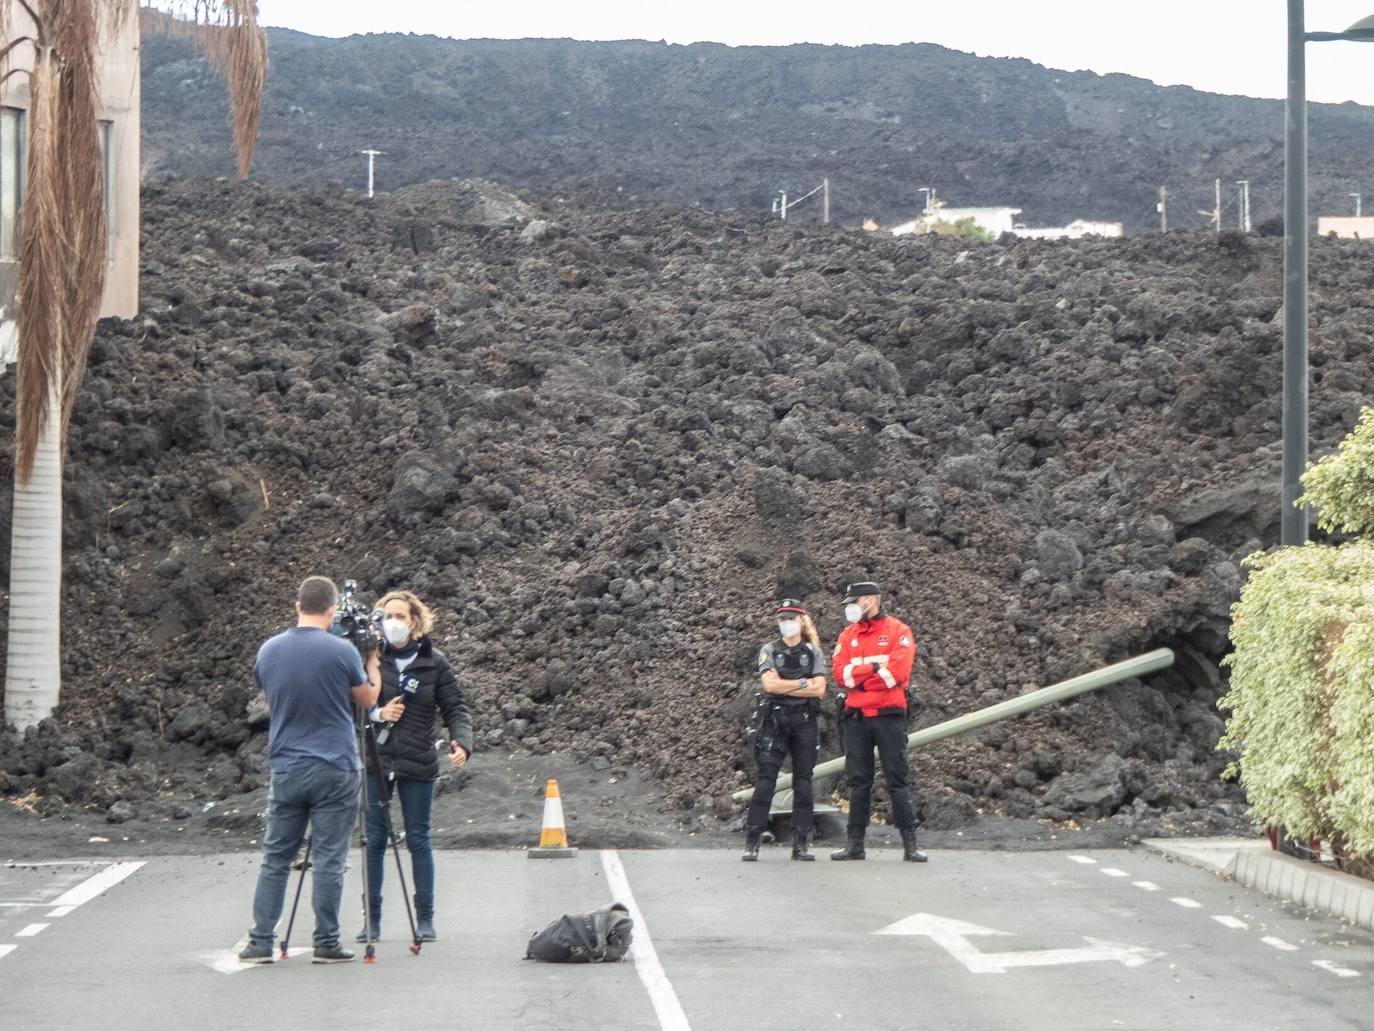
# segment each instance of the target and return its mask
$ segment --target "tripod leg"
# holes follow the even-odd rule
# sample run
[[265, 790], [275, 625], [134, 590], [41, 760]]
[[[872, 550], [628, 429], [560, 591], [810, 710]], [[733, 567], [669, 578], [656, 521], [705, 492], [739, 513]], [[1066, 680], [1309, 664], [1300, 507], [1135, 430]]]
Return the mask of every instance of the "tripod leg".
[[395, 858], [402, 897], [405, 904], [411, 935], [410, 951], [414, 954], [419, 954], [422, 942], [418, 932], [399, 849], [399, 844], [391, 817], [389, 794], [387, 790], [376, 742], [375, 734], [370, 726], [366, 730], [366, 745], [372, 764], [385, 831]]
[[[373, 938], [370, 903], [371, 894], [368, 871], [366, 813], [367, 799], [366, 763], [364, 759], [364, 775], [359, 790], [359, 837], [361, 854], [362, 912], [365, 940], [364, 964], [375, 963], [375, 944]], [[364, 727], [370, 732], [370, 726], [365, 713], [359, 709], [359, 755], [361, 761], [364, 755], [363, 744]]]
[[290, 936], [293, 928], [306, 872], [310, 866], [309, 860], [314, 836], [307, 836], [304, 856], [301, 866], [301, 871], [293, 901], [287, 927], [281, 942], [280, 957], [283, 961], [289, 959], [288, 949]]

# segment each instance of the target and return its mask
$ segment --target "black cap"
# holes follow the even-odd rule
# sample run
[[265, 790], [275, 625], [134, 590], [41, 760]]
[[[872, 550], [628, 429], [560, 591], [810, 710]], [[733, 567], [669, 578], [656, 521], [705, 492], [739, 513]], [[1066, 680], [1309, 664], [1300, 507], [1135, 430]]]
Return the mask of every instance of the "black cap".
[[846, 603], [854, 601], [859, 597], [873, 595], [879, 597], [882, 593], [877, 583], [864, 581], [847, 584], [844, 599]]
[[806, 610], [799, 600], [791, 598], [783, 598], [779, 602], [774, 614], [781, 615], [785, 613], [789, 614], [806, 615]]

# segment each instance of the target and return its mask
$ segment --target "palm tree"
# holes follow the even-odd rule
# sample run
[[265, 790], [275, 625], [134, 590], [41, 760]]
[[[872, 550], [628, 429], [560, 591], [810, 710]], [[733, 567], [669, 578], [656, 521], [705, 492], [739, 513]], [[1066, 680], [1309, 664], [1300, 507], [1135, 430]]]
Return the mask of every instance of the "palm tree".
[[183, 0], [139, 3], [135, 0], [0, 0], [0, 86], [13, 77], [25, 76], [29, 93], [26, 184], [19, 221], [17, 314], [15, 468], [9, 636], [5, 690], [5, 719], [21, 730], [50, 715], [60, 699], [61, 482], [67, 429], [95, 330], [104, 284], [107, 228], [98, 120], [99, 52], [141, 15], [144, 30], [188, 35], [228, 79], [239, 175], [247, 175], [257, 134], [267, 62], [265, 36], [258, 25], [256, 0]]

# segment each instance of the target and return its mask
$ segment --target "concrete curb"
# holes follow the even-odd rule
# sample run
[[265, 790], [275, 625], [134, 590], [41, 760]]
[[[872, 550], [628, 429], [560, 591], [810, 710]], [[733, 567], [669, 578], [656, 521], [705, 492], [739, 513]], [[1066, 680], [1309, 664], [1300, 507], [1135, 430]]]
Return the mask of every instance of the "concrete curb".
[[1264, 839], [1150, 839], [1142, 842], [1148, 847], [1167, 856], [1179, 859], [1232, 880], [1244, 886], [1334, 917], [1350, 924], [1374, 931], [1374, 882], [1273, 851]]

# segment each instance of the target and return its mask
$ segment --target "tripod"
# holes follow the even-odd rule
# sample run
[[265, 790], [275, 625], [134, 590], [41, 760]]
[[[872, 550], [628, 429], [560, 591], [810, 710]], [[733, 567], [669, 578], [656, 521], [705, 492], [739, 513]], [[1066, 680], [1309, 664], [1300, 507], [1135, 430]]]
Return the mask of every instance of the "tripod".
[[[370, 906], [371, 891], [367, 861], [367, 776], [374, 777], [385, 831], [394, 857], [411, 935], [410, 953], [418, 955], [422, 945], [411, 904], [397, 837], [391, 817], [389, 794], [379, 755], [375, 731], [365, 712], [359, 708], [356, 712], [359, 757], [364, 769], [364, 781], [358, 794], [358, 821], [362, 877], [362, 907], [365, 941], [364, 963], [374, 963], [376, 952]], [[281, 959], [289, 959], [288, 946], [306, 873], [310, 867], [311, 837], [307, 837], [304, 857], [287, 927], [281, 942]], [[370, 762], [372, 768], [370, 774], [366, 768]]]

